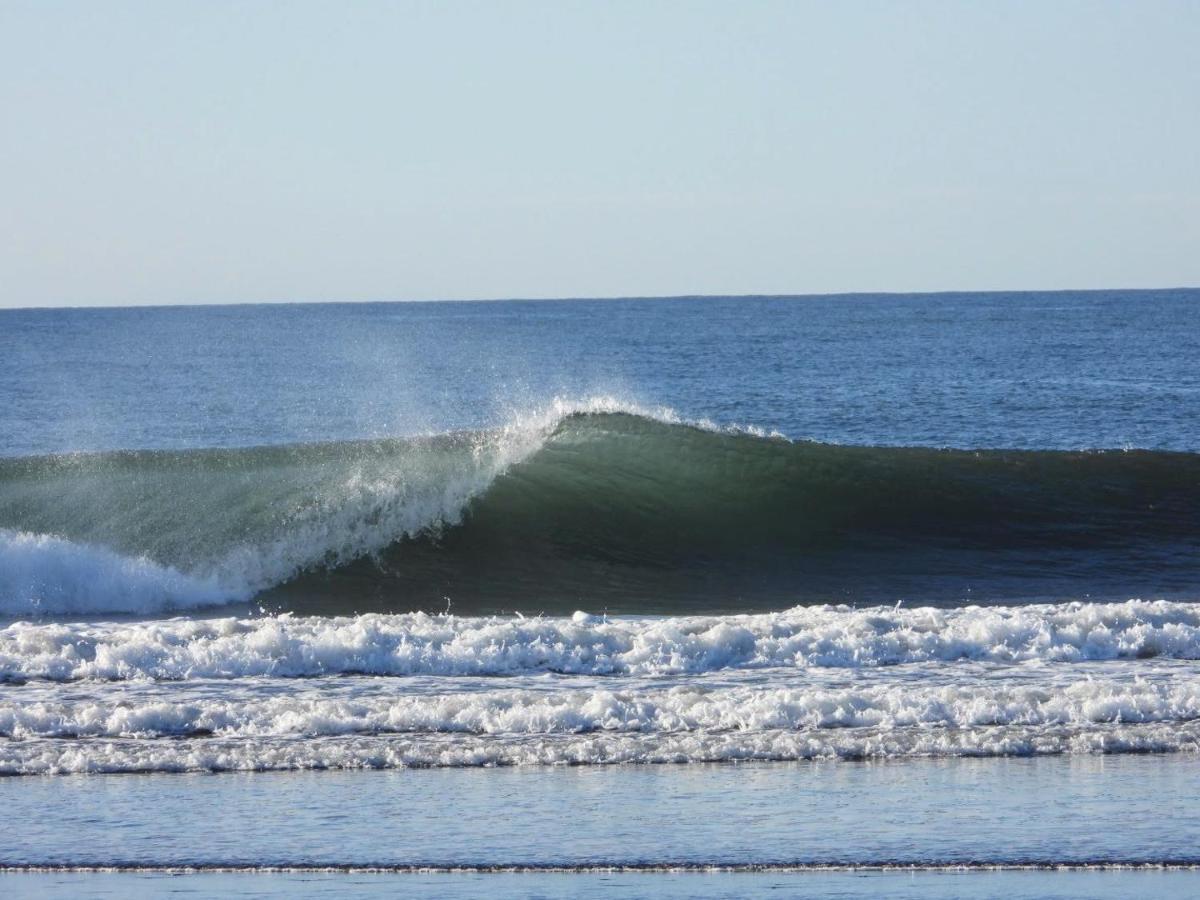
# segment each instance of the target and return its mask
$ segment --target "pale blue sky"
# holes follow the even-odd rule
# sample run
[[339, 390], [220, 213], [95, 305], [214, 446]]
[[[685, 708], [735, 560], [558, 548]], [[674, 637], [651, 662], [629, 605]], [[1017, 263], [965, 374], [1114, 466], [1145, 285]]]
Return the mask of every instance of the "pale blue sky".
[[1198, 2], [550, 2], [424, 3], [0, 2], [0, 306], [222, 302], [1178, 286], [1200, 284], [1200, 8]]

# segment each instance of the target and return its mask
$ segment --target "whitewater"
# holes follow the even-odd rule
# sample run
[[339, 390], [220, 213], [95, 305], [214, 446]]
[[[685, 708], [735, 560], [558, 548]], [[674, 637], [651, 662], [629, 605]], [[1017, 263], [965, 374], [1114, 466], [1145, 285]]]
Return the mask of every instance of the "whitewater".
[[993, 608], [804, 607], [758, 615], [619, 618], [578, 612], [570, 617], [465, 617], [424, 613], [346, 617], [273, 616], [96, 623], [14, 622], [0, 630], [0, 682], [10, 685], [0, 699], [0, 773], [173, 772], [689, 762], [1168, 752], [1200, 750], [1200, 681], [1191, 662], [1200, 657], [1200, 612], [1191, 604], [1133, 601]]
[[742, 616], [613, 618], [580, 612], [569, 618], [479, 617], [368, 614], [349, 618], [275, 616], [98, 624], [13, 623], [0, 630], [0, 678], [9, 681], [98, 679], [109, 680], [271, 677], [298, 678], [328, 675], [437, 676], [498, 676], [543, 672], [595, 676], [688, 674], [730, 669], [893, 666], [932, 661], [984, 660], [1005, 663], [1200, 658], [1200, 607], [1192, 604], [1132, 601], [1119, 604], [1076, 603], [1057, 606], [939, 609], [803, 607], [780, 613]]

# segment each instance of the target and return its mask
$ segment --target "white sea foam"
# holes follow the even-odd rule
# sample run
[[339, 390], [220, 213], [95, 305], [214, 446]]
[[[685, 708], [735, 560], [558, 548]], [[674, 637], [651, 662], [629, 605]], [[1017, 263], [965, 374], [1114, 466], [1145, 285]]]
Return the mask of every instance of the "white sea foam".
[[108, 612], [145, 613], [200, 607], [247, 597], [220, 585], [213, 580], [190, 577], [170, 567], [159, 565], [145, 558], [126, 557], [102, 548], [79, 544], [52, 536], [0, 529], [0, 616], [27, 616], [85, 614], [100, 610]]
[[1014, 726], [974, 729], [824, 729], [628, 734], [462, 736], [450, 735], [348, 736], [314, 740], [267, 737], [154, 741], [130, 739], [105, 739], [70, 741], [43, 739], [0, 742], [0, 775], [39, 775], [85, 773], [298, 770], [311, 769], [380, 769], [418, 767], [480, 767], [526, 765], [587, 765], [836, 759], [898, 759], [928, 757], [971, 757], [1200, 751], [1200, 728], [1194, 723], [1160, 723], [1141, 725], [1109, 725], [1083, 729], [1073, 726]]
[[597, 675], [654, 675], [751, 668], [870, 667], [930, 661], [978, 660], [1063, 662], [1154, 657], [1200, 660], [1200, 604], [1135, 601], [1120, 603], [1079, 603], [1014, 607], [908, 608], [800, 607], [772, 614], [657, 618], [535, 618], [431, 616], [421, 613], [330, 618], [284, 616], [98, 624], [14, 623], [0, 630], [0, 678], [14, 680], [237, 678], [247, 676], [301, 677], [346, 673], [389, 675], [505, 675], [544, 671]]
[[277, 736], [311, 738], [357, 734], [440, 733], [510, 736], [607, 732], [657, 734], [874, 729], [883, 732], [906, 728], [971, 730], [1007, 726], [1028, 728], [1073, 727], [1083, 731], [1093, 726], [1200, 721], [1200, 677], [1173, 677], [1160, 683], [1122, 676], [1081, 679], [1067, 684], [990, 681], [933, 688], [902, 681], [861, 688], [760, 687], [712, 688], [696, 683], [646, 690], [599, 687], [583, 690], [514, 689], [425, 694], [409, 693], [327, 696], [320, 690], [282, 691], [266, 696], [187, 696], [164, 684], [149, 696], [77, 696], [69, 700], [29, 700], [19, 695], [0, 698], [0, 736], [24, 740], [36, 738], [147, 738], [207, 735], [228, 738]]
[[[416, 614], [329, 619], [291, 616], [68, 625], [16, 623], [0, 630], [0, 676], [17, 683], [0, 692], [0, 774], [586, 764], [1200, 751], [1200, 676], [1188, 660], [1200, 658], [1200, 604], [1130, 601], [1125, 603], [955, 609], [814, 607], [760, 615], [609, 619], [583, 613], [561, 618], [469, 618]], [[63, 679], [88, 679], [64, 688]]]

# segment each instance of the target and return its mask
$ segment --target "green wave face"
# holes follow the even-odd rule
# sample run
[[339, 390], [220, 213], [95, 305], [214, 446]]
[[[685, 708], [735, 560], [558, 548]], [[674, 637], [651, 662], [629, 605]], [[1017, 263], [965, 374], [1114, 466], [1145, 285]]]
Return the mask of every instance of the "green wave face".
[[817, 601], [947, 602], [1186, 594], [1200, 585], [1200, 455], [1157, 452], [973, 451], [835, 446], [718, 432], [621, 413], [572, 415], [536, 430], [449, 434], [421, 439], [176, 453], [138, 452], [0, 460], [0, 530], [57, 536], [215, 580], [234, 598], [256, 593], [267, 606], [322, 612], [451, 608], [465, 612], [502, 610], [647, 612], [763, 609]]

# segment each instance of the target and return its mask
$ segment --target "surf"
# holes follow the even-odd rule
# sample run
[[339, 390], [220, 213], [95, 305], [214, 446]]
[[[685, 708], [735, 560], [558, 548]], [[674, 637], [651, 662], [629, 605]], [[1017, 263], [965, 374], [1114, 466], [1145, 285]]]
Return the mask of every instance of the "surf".
[[62, 615], [89, 612], [147, 612], [253, 602], [269, 610], [332, 614], [369, 611], [566, 612], [583, 607], [630, 613], [711, 612], [786, 608], [798, 602], [983, 602], [1081, 597], [1182, 596], [1200, 585], [1200, 454], [1144, 450], [983, 450], [848, 446], [789, 440], [762, 430], [723, 428], [604, 399], [562, 403], [499, 428], [392, 439], [234, 449], [94, 453], [0, 459], [0, 615]]
[[548, 617], [430, 615], [425, 613], [371, 614], [344, 617], [283, 615], [86, 623], [14, 622], [0, 629], [0, 682], [124, 681], [317, 677], [355, 675], [387, 677], [481, 677], [541, 675], [661, 677], [747, 670], [861, 670], [930, 663], [1050, 664], [1118, 660], [1200, 660], [1200, 605], [1161, 600], [998, 607], [899, 607], [802, 606], [779, 612], [714, 616], [614, 617], [578, 611], [572, 616]]

